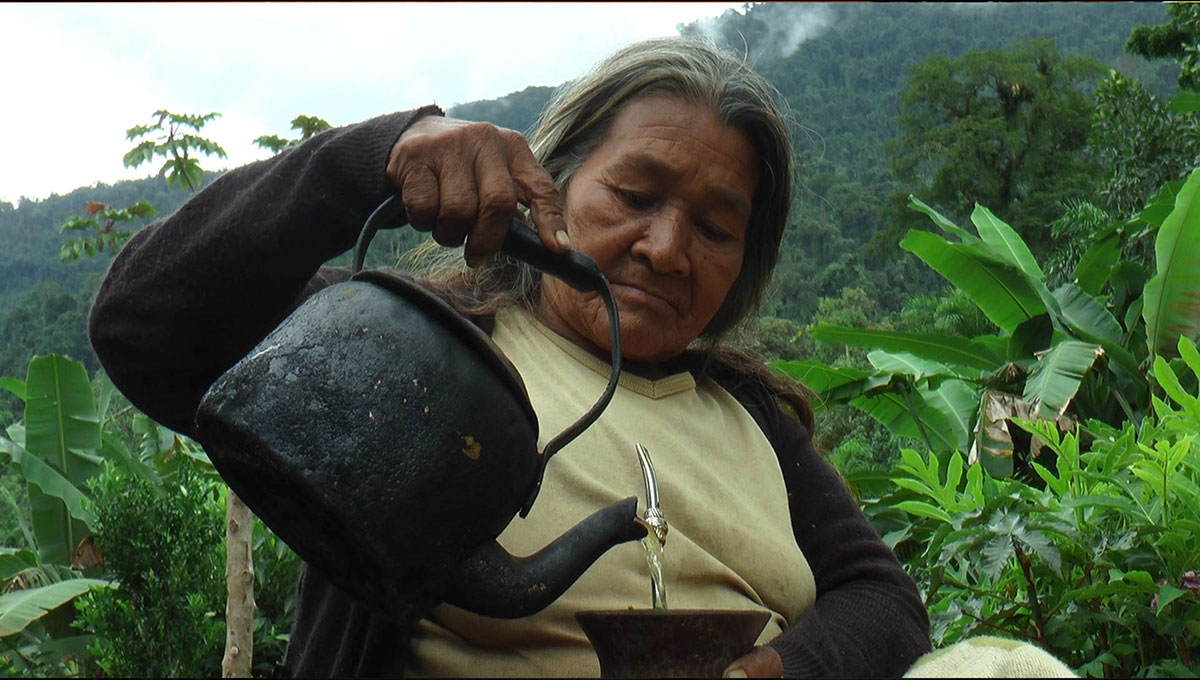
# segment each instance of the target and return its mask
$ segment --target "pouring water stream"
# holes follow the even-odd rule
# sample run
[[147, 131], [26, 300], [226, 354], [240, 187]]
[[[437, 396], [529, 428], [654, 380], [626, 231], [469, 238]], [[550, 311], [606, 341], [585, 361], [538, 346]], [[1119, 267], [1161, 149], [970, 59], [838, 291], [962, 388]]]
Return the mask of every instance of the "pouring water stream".
[[636, 449], [643, 475], [646, 491], [646, 510], [641, 522], [648, 528], [647, 535], [642, 541], [645, 551], [651, 580], [652, 604], [653, 609], [667, 610], [667, 591], [663, 568], [665, 542], [669, 527], [660, 509], [657, 480], [647, 449], [641, 444], [637, 442]]

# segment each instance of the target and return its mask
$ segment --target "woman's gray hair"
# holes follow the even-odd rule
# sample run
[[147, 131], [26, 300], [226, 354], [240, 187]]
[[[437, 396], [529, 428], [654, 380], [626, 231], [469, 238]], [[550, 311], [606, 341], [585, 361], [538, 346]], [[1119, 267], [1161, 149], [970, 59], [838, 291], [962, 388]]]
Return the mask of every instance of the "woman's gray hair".
[[[618, 112], [635, 98], [654, 95], [675, 96], [711, 109], [722, 124], [742, 131], [754, 145], [759, 166], [759, 178], [747, 231], [742, 269], [721, 307], [700, 336], [714, 341], [757, 309], [776, 264], [779, 246], [789, 213], [793, 182], [792, 154], [782, 99], [771, 85], [742, 61], [722, 52], [710, 44], [694, 38], [658, 38], [635, 43], [617, 51], [580, 78], [562, 86], [545, 109], [529, 141], [534, 155], [555, 181], [561, 193], [566, 193], [574, 174], [605, 139]], [[460, 255], [452, 263], [444, 255], [420, 274], [444, 286], [467, 311], [486, 312], [511, 302], [534, 305], [541, 275], [508, 258], [498, 256], [489, 264], [474, 270], [465, 267]]]

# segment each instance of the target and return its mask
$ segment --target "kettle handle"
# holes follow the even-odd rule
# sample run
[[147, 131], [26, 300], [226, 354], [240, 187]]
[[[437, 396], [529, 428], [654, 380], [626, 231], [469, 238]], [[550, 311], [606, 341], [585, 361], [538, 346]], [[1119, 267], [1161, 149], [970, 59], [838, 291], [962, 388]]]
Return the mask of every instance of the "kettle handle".
[[[536, 233], [514, 218], [501, 246], [501, 252], [556, 277], [581, 292], [596, 292], [604, 303], [610, 321], [611, 373], [606, 389], [594, 405], [581, 417], [548, 442], [541, 456], [535, 484], [520, 512], [522, 519], [527, 515], [540, 489], [547, 461], [594, 422], [607, 406], [615, 392], [620, 375], [622, 358], [618, 312], [609, 283], [592, 259], [585, 254], [572, 250], [562, 253], [555, 253], [544, 246]], [[357, 274], [362, 270], [367, 249], [379, 229], [384, 226], [399, 227], [409, 223], [406, 210], [398, 192], [383, 201], [366, 220], [356, 243], [352, 274]]]

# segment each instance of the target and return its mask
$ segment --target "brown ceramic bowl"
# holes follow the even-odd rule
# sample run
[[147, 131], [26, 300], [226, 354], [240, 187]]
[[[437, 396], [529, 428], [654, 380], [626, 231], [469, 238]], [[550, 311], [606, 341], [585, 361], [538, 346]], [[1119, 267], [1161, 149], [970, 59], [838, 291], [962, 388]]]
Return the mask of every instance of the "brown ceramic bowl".
[[769, 612], [733, 610], [628, 610], [577, 612], [575, 617], [595, 649], [603, 678], [707, 677], [717, 679], [728, 664], [751, 650], [770, 617]]

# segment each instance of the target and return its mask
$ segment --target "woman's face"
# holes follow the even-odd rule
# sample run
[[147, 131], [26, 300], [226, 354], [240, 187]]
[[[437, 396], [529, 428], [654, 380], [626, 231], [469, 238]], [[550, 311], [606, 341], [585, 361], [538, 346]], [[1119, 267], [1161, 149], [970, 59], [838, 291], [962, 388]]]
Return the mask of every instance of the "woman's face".
[[[571, 180], [563, 202], [572, 247], [592, 257], [611, 283], [619, 313], [624, 357], [637, 362], [659, 362], [678, 355], [699, 335], [716, 313], [741, 270], [746, 233], [758, 175], [755, 155], [750, 141], [741, 131], [722, 125], [709, 109], [676, 98], [650, 95], [630, 101], [617, 115], [606, 140], [596, 148]], [[537, 316], [552, 329], [597, 354], [605, 357], [610, 349], [608, 317], [598, 294], [581, 294], [552, 277], [545, 277]]]

